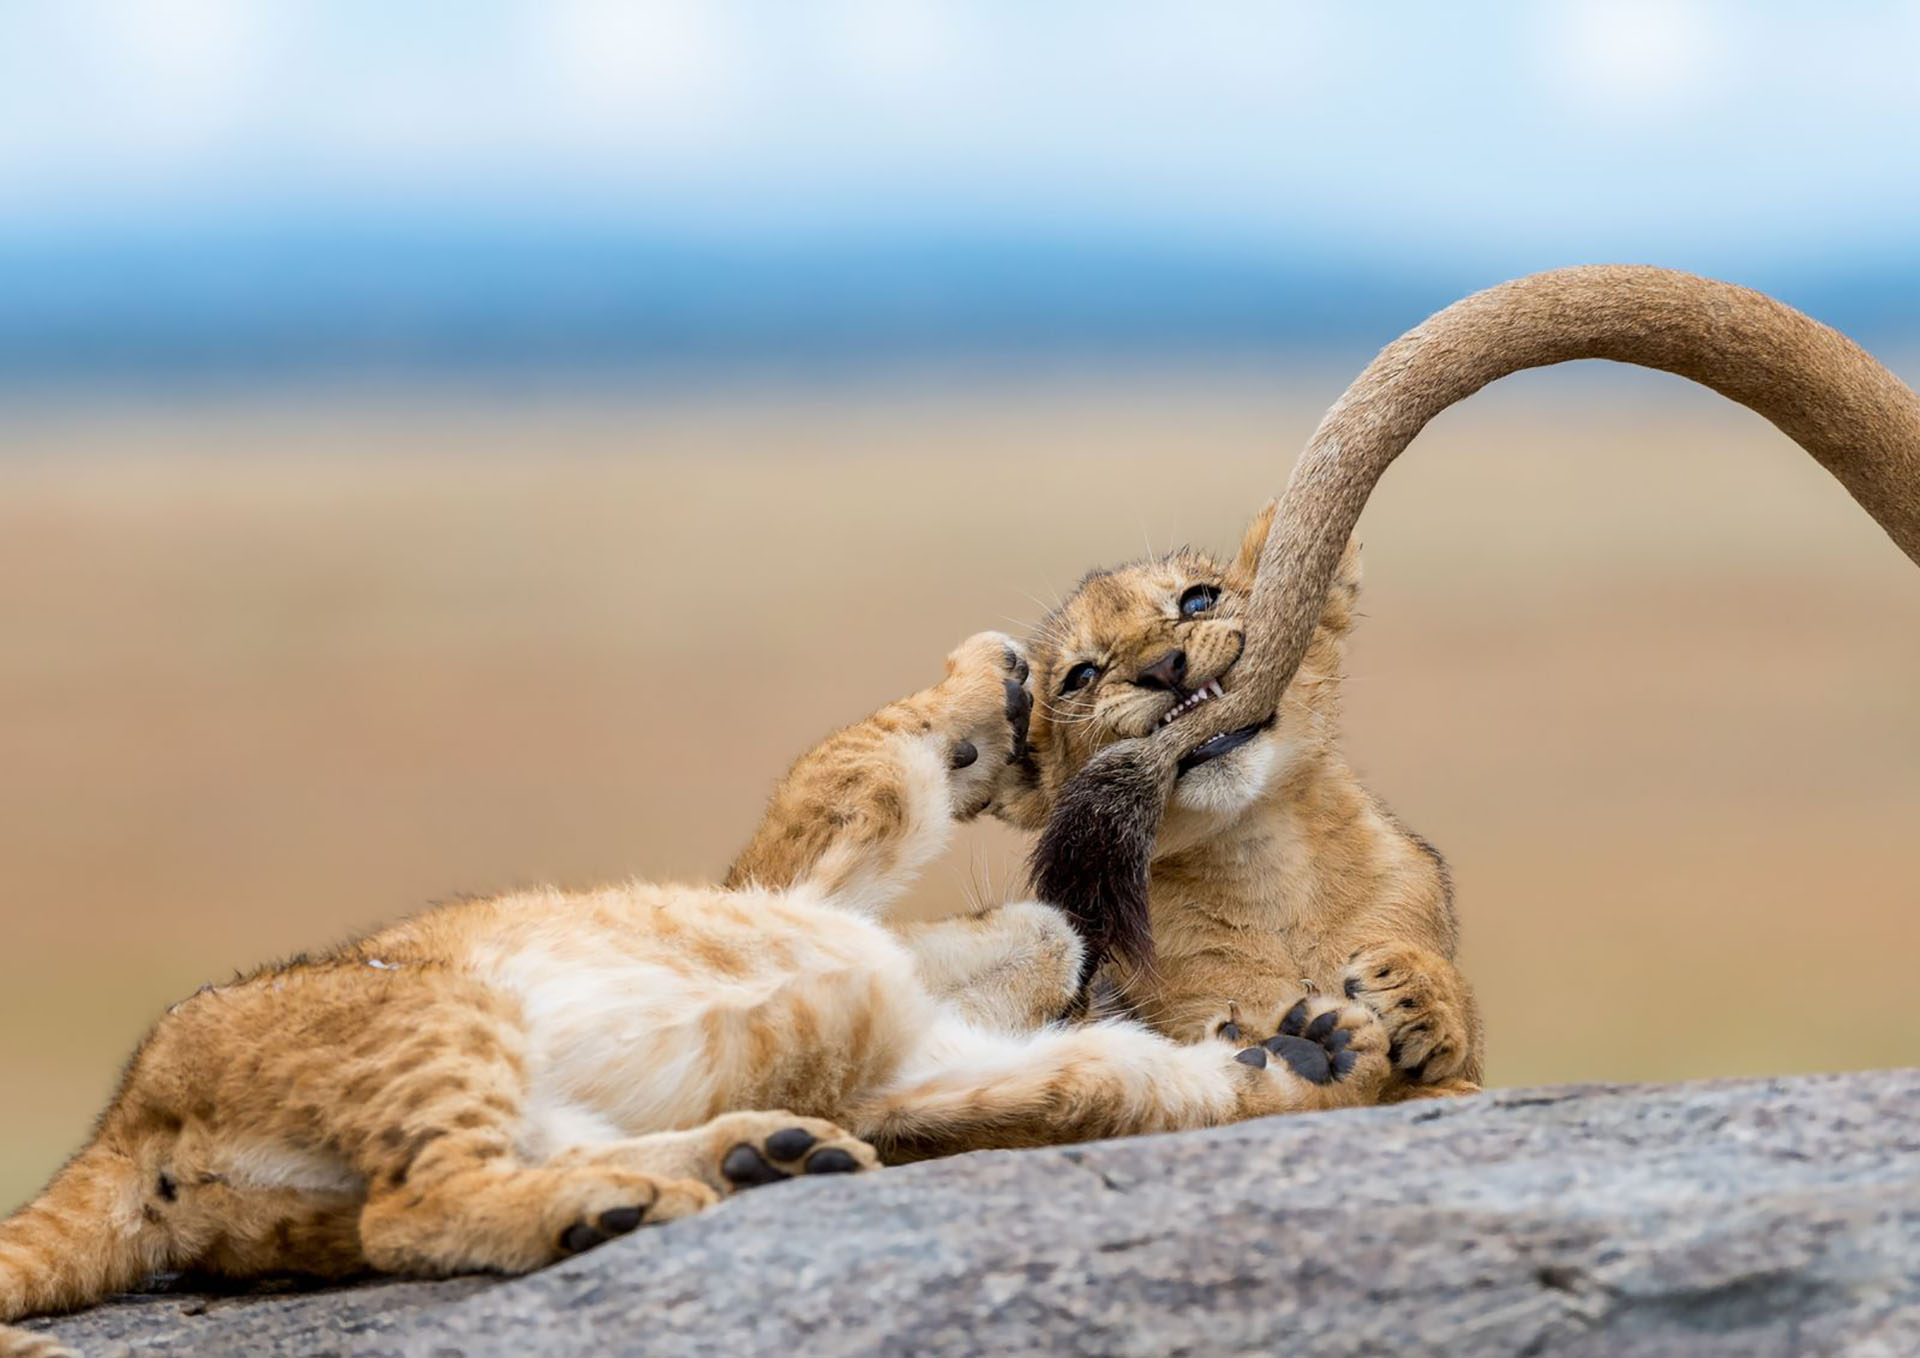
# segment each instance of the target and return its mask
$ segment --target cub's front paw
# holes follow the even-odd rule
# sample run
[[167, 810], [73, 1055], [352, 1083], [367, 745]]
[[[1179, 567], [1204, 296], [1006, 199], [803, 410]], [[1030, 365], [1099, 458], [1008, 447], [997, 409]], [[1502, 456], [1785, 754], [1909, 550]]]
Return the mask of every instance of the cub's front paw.
[[1277, 1076], [1270, 1096], [1278, 1102], [1264, 1111], [1278, 1112], [1353, 1106], [1374, 1100], [1390, 1076], [1386, 1033], [1376, 1016], [1363, 1006], [1312, 994], [1295, 1003], [1281, 1019], [1277, 1033], [1237, 1052], [1232, 1059], [1241, 1065]]
[[975, 635], [964, 642], [947, 658], [947, 678], [935, 689], [940, 709], [934, 717], [954, 780], [954, 813], [963, 820], [977, 816], [992, 804], [995, 787], [1006, 767], [1024, 758], [1033, 699], [1028, 688], [1029, 666], [1022, 645], [1004, 633], [990, 632]]
[[1344, 994], [1378, 1014], [1389, 1036], [1392, 1065], [1401, 1076], [1415, 1085], [1440, 1085], [1458, 1081], [1476, 1062], [1471, 1000], [1453, 964], [1437, 954], [1411, 944], [1386, 944], [1355, 952], [1342, 979]]

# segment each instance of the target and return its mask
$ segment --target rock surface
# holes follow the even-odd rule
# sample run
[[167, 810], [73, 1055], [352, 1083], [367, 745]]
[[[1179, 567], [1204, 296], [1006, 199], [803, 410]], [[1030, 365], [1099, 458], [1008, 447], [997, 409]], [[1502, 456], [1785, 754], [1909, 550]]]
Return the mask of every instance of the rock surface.
[[985, 1153], [863, 1177], [799, 1181], [751, 1192], [697, 1219], [625, 1238], [538, 1275], [243, 1298], [141, 1295], [45, 1326], [90, 1355], [231, 1355], [828, 1354], [1499, 1354], [1920, 1355], [1920, 1070], [1659, 1087], [1574, 1087], [1267, 1121], [1203, 1132], [1047, 1151]]

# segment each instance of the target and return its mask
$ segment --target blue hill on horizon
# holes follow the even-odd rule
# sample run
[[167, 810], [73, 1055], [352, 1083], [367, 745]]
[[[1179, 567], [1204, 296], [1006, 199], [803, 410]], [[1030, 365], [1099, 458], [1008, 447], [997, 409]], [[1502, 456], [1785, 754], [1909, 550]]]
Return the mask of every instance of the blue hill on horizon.
[[[853, 234], [803, 239], [585, 230], [415, 229], [387, 226], [0, 238], [0, 383], [10, 388], [112, 382], [296, 381], [325, 377], [452, 378], [520, 373], [678, 375], [725, 370], [883, 370], [946, 359], [1022, 362], [1049, 356], [1099, 359], [1277, 353], [1350, 364], [1453, 298], [1552, 260], [1503, 271], [1456, 260], [1386, 263], [1294, 242], [1259, 250], [1180, 242], [1036, 236]], [[1757, 270], [1735, 280], [1766, 289], [1870, 344], [1908, 346], [1920, 335], [1920, 250], [1908, 257]]]

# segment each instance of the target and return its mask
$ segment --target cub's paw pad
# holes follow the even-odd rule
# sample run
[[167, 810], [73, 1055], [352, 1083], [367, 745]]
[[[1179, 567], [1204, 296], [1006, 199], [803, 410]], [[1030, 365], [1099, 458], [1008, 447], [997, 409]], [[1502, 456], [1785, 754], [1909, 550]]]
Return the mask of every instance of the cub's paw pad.
[[811, 1127], [775, 1124], [775, 1129], [735, 1142], [721, 1157], [720, 1172], [735, 1190], [770, 1184], [799, 1175], [850, 1173], [879, 1168], [879, 1160], [870, 1147], [830, 1124], [816, 1121]]
[[743, 1143], [730, 1148], [722, 1162], [722, 1172], [729, 1182], [737, 1188], [760, 1186], [792, 1177], [789, 1173], [774, 1166], [753, 1146]]
[[952, 770], [959, 770], [969, 767], [978, 760], [979, 751], [972, 741], [963, 739], [956, 743], [949, 755], [949, 765]]
[[804, 1172], [810, 1174], [830, 1174], [858, 1172], [862, 1167], [849, 1151], [834, 1147], [819, 1149], [804, 1162]]
[[1265, 1051], [1286, 1064], [1293, 1073], [1313, 1084], [1326, 1085], [1351, 1076], [1363, 1052], [1355, 1047], [1355, 1035], [1379, 1028], [1371, 1013], [1356, 1005], [1336, 1005], [1311, 995], [1297, 1002], [1282, 1018], [1277, 1034], [1262, 1044]]
[[765, 1139], [766, 1153], [780, 1160], [797, 1160], [817, 1144], [817, 1138], [802, 1127], [791, 1127], [774, 1133]]
[[583, 1221], [571, 1224], [561, 1234], [558, 1245], [565, 1254], [577, 1254], [605, 1243], [612, 1238], [632, 1232], [641, 1224], [646, 1214], [646, 1206], [633, 1205], [606, 1210], [591, 1223]]

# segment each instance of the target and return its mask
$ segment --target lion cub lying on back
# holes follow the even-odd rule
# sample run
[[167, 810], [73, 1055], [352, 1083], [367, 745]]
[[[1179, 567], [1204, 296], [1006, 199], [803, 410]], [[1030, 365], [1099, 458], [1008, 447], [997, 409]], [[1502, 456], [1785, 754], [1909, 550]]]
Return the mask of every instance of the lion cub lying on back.
[[170, 1009], [135, 1056], [95, 1135], [37, 1200], [0, 1225], [0, 1358], [66, 1352], [4, 1322], [88, 1303], [163, 1269], [217, 1274], [526, 1271], [637, 1228], [691, 1215], [730, 1193], [799, 1174], [841, 1173], [984, 1146], [1028, 1146], [1216, 1124], [1268, 1114], [1372, 1102], [1389, 1074], [1384, 1030], [1366, 1008], [1331, 995], [1315, 1003], [1315, 1072], [1173, 1043], [1129, 1023], [1048, 1028], [1077, 990], [1083, 953], [1060, 914], [1032, 902], [893, 934], [880, 917], [960, 821], [986, 809], [1007, 763], [1025, 750], [1028, 665], [1008, 638], [981, 633], [951, 654], [943, 681], [833, 735], [794, 765], [724, 887], [616, 884], [585, 892], [537, 890], [443, 906], [334, 951], [203, 990]]
[[[1098, 977], [1148, 1026], [1181, 1042], [1220, 1038], [1240, 1045], [1300, 1031], [1308, 1016], [1298, 1002], [1319, 990], [1361, 1000], [1380, 1015], [1390, 1035], [1396, 1075], [1386, 1097], [1472, 1092], [1482, 1075], [1482, 1036], [1473, 996], [1452, 962], [1458, 935], [1446, 866], [1433, 848], [1399, 823], [1359, 782], [1336, 750], [1340, 670], [1358, 588], [1358, 552], [1350, 544], [1308, 653], [1272, 722], [1217, 737], [1188, 755], [1154, 843], [1147, 886], [1152, 962], [1143, 965], [1146, 940], [1118, 938]], [[1037, 829], [1056, 808], [1063, 786], [1101, 750], [1121, 739], [1146, 736], [1234, 687], [1243, 641], [1241, 615], [1273, 514], [1271, 506], [1251, 524], [1237, 558], [1227, 567], [1191, 550], [1087, 576], [1065, 602], [1042, 622], [1031, 642], [1036, 701], [1027, 758], [1011, 766], [996, 812], [1014, 824]], [[1036, 877], [1046, 898], [1069, 902], [1097, 889], [1088, 879], [1113, 866], [1091, 861], [1036, 862]]]

